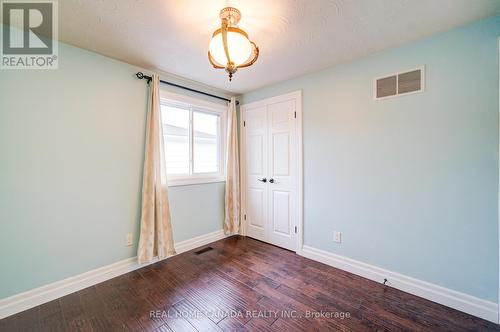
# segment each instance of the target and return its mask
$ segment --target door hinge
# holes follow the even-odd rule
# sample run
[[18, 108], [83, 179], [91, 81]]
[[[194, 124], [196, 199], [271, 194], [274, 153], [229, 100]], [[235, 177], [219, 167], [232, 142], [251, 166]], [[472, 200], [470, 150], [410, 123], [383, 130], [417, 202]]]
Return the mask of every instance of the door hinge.
[[244, 220], [248, 219], [247, 218], [245, 213], [244, 216]]
[[294, 229], [295, 234], [297, 234], [298, 228], [297, 230], [297, 226], [295, 226]]
[[244, 127], [246, 127], [246, 121], [244, 121]]
[[297, 115], [295, 111], [294, 114], [294, 118], [298, 117], [295, 115]]

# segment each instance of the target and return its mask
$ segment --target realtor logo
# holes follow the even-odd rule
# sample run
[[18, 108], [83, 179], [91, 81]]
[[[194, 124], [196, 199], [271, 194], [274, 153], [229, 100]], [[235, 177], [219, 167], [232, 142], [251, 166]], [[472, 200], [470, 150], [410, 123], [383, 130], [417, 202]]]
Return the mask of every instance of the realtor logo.
[[1, 56], [0, 69], [58, 69], [58, 48], [57, 35], [58, 31], [57, 22], [57, 2], [53, 0], [28, 1], [12, 0], [1, 0], [1, 14], [3, 25], [2, 29]]

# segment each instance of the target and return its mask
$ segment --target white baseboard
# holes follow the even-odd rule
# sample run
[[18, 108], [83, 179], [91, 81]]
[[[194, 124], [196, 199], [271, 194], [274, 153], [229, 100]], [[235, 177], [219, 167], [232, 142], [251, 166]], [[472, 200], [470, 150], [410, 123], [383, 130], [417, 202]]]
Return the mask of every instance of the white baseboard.
[[179, 242], [175, 244], [175, 249], [177, 254], [188, 251], [193, 249], [207, 244], [213, 242], [220, 240], [226, 237], [222, 229], [217, 231], [209, 233], [187, 240]]
[[499, 308], [498, 304], [440, 286], [384, 269], [352, 259], [308, 246], [304, 246], [299, 253], [303, 256], [326, 264], [352, 273], [380, 283], [386, 278], [389, 286], [432, 301], [467, 313], [495, 323], [499, 323]]
[[[131, 257], [96, 269], [49, 284], [21, 293], [5, 298], [0, 300], [0, 319], [7, 317], [14, 314], [53, 300], [88, 287], [118, 276], [148, 265], [152, 263], [142, 264], [138, 264], [136, 257]], [[226, 237], [222, 229], [217, 231], [206, 234], [187, 240], [176, 243], [175, 247], [177, 254], [199, 247]], [[159, 261], [156, 258], [153, 263]]]

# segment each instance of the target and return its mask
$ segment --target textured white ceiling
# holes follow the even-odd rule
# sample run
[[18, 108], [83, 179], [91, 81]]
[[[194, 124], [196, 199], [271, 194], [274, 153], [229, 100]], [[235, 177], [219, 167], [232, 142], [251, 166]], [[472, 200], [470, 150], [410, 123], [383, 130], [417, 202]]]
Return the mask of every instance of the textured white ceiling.
[[[60, 39], [65, 42], [142, 67], [164, 71], [235, 93], [241, 93], [356, 58], [477, 20], [500, 13], [500, 0], [210, 0], [59, 0], [60, 22]], [[212, 32], [219, 27], [219, 10], [228, 5], [241, 9], [242, 19], [239, 26], [247, 31], [250, 37], [260, 47], [260, 57], [254, 66], [237, 71], [232, 82], [228, 81], [227, 76], [223, 71], [213, 69], [207, 59], [207, 49]]]

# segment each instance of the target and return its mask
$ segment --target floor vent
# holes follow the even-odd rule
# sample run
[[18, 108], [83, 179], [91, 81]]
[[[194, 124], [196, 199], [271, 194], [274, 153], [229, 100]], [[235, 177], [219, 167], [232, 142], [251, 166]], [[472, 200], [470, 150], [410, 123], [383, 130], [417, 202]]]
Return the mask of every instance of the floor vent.
[[424, 67], [419, 67], [419, 68], [378, 78], [374, 79], [374, 98], [377, 100], [412, 93], [422, 92], [424, 87]]
[[201, 249], [200, 249], [194, 252], [194, 254], [199, 255], [212, 250], [214, 249], [211, 247], [206, 247]]

